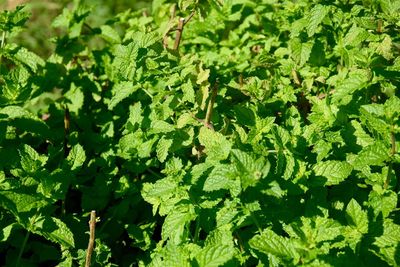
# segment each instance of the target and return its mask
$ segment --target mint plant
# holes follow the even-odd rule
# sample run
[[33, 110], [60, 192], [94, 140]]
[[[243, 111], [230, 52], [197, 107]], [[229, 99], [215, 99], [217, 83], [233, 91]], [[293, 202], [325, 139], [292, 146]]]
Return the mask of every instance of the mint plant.
[[[99, 25], [91, 24], [92, 8], [80, 0], [66, 8], [51, 24], [60, 33], [51, 40], [56, 47], [49, 58], [43, 58], [12, 41], [30, 17], [22, 7], [1, 13], [0, 112], [0, 225], [0, 263], [7, 266], [55, 265], [62, 266], [146, 266], [400, 266], [400, 231], [398, 202], [400, 167], [399, 145], [400, 125], [398, 22], [400, 15], [400, 1], [218, 1], [153, 1], [151, 10], [127, 10]], [[89, 213], [92, 215], [89, 242]]]

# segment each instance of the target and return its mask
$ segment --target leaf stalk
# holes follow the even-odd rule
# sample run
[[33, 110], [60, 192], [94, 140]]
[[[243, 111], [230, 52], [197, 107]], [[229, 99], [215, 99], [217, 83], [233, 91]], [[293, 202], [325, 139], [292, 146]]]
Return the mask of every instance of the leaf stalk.
[[218, 91], [219, 81], [217, 80], [212, 90], [211, 96], [208, 105], [206, 115], [204, 122], [205, 126], [211, 129], [213, 128], [211, 123], [211, 119], [213, 111], [215, 101]]

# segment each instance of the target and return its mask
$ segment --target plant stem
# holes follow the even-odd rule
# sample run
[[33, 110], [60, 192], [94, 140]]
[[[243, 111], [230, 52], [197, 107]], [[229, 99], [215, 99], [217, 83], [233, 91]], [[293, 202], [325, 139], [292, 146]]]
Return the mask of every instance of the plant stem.
[[[3, 31], [2, 36], [2, 38], [0, 46], [1, 50], [2, 50], [3, 49], [5, 44], [6, 33], [7, 32]], [[0, 56], [0, 72], [1, 72], [2, 56], [2, 51], [1, 51]]]
[[195, 11], [193, 11], [189, 16], [189, 17], [184, 20], [184, 26], [191, 20], [195, 13]]
[[[177, 50], [179, 47], [179, 46], [181, 39], [184, 26], [191, 20], [195, 13], [195, 11], [193, 11], [186, 19], [184, 18], [180, 18], [178, 24], [176, 31], [177, 31], [176, 34], [175, 41], [174, 45], [173, 50]], [[164, 42], [164, 47], [166, 47], [165, 44]]]
[[20, 249], [16, 263], [16, 267], [19, 267], [20, 266], [20, 262], [24, 251], [25, 249], [25, 247], [29, 238], [30, 233], [28, 230], [24, 238], [22, 245]]
[[67, 157], [69, 153], [68, 148], [68, 139], [70, 128], [70, 115], [69, 110], [67, 106], [65, 106], [64, 113], [64, 157]]
[[211, 121], [212, 114], [216, 96], [217, 96], [219, 81], [217, 80], [212, 90], [212, 93], [208, 104], [206, 116], [204, 122], [205, 126], [211, 129], [212, 128]]
[[197, 218], [196, 223], [194, 237], [194, 244], [197, 244], [199, 236], [200, 230], [200, 225], [199, 218]]
[[95, 234], [96, 216], [96, 211], [92, 210], [90, 215], [90, 219], [89, 223], [90, 233], [87, 251], [86, 256], [85, 267], [90, 267], [91, 263], [91, 257], [93, 253], [95, 238]]
[[185, 23], [185, 19], [184, 18], [180, 18], [178, 24], [175, 40], [175, 41], [174, 45], [173, 50], [177, 50], [179, 46], [182, 35], [183, 29]]
[[[392, 124], [392, 130], [390, 134], [391, 138], [391, 154], [393, 157], [396, 153], [396, 142], [394, 130], [394, 126]], [[384, 185], [384, 189], [388, 189], [387, 188], [390, 182], [391, 174], [393, 166], [392, 167], [393, 163], [394, 162], [390, 162], [388, 167], [388, 171], [386, 179]]]
[[382, 24], [382, 19], [378, 19], [377, 24], [377, 33], [382, 33], [382, 26], [383, 22]]
[[394, 128], [392, 124], [391, 139], [391, 154], [394, 155], [397, 153], [396, 150], [396, 141], [395, 137]]

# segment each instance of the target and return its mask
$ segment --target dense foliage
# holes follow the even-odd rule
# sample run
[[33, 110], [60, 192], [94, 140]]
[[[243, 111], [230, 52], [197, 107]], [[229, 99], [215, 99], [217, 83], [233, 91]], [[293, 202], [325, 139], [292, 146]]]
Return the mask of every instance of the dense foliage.
[[88, 216], [91, 210], [97, 211], [96, 240], [91, 266], [400, 266], [400, 226], [399, 201], [400, 156], [398, 151], [400, 136], [400, 21], [400, 0], [293, 1], [275, 0], [182, 0], [178, 1], [154, 0], [151, 10], [124, 11], [99, 26], [90, 25], [91, 8], [78, 1], [64, 10], [52, 23], [60, 34], [52, 39], [56, 50], [47, 58], [43, 58], [12, 41], [22, 30], [29, 16], [21, 7], [0, 14], [1, 49], [0, 55], [0, 266], [83, 266], [89, 237]]

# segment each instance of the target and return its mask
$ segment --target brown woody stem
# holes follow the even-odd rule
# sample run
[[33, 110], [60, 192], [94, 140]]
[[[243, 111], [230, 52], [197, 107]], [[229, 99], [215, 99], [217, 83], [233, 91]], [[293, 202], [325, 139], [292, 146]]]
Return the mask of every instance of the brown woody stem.
[[382, 19], [378, 19], [377, 24], [377, 33], [382, 33], [382, 26], [383, 22], [382, 24]]
[[182, 35], [183, 29], [185, 23], [185, 19], [184, 18], [180, 18], [179, 21], [176, 34], [175, 41], [174, 45], [173, 50], [177, 50], [179, 46]]
[[90, 219], [89, 223], [90, 233], [87, 251], [86, 256], [85, 267], [90, 267], [91, 263], [91, 259], [93, 252], [95, 240], [95, 234], [96, 216], [96, 211], [92, 210], [90, 215]]

